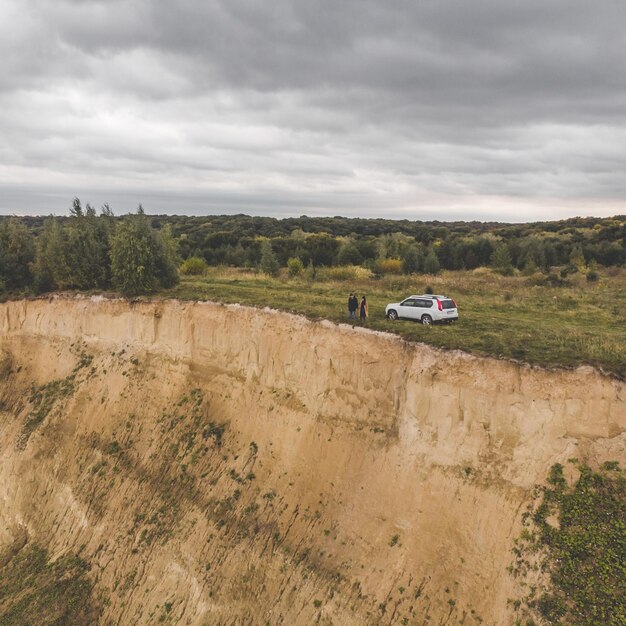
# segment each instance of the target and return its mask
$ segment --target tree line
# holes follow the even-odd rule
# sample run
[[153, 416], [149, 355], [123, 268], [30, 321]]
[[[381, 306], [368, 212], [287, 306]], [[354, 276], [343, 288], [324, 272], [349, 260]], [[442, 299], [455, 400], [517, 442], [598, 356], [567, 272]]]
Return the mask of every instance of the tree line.
[[354, 265], [367, 267], [375, 273], [416, 273], [435, 274], [442, 269], [457, 270], [490, 267], [502, 273], [548, 271], [560, 265], [564, 274], [595, 265], [618, 266], [626, 264], [626, 215], [607, 218], [573, 218], [565, 221], [522, 224], [505, 224], [492, 222], [423, 222], [404, 220], [302, 217], [281, 219], [241, 215], [225, 216], [147, 216], [140, 205], [136, 214], [116, 217], [108, 205], [104, 205], [99, 214], [88, 204], [83, 208], [79, 199], [75, 197], [67, 217], [0, 218], [0, 291], [15, 291], [29, 289], [38, 292], [66, 289], [116, 289], [130, 296], [177, 284], [179, 262], [186, 261], [183, 270], [196, 268], [201, 271], [205, 264], [257, 268], [269, 274], [277, 274], [283, 267], [296, 276], [303, 268]]
[[0, 291], [10, 292], [31, 291], [39, 293], [67, 289], [89, 290], [116, 289], [127, 295], [135, 295], [152, 291], [159, 287], [171, 287], [178, 282], [179, 255], [177, 242], [168, 225], [158, 230], [154, 229], [140, 205], [136, 214], [116, 218], [108, 205], [102, 207], [100, 214], [88, 203], [83, 209], [80, 199], [74, 198], [68, 219], [60, 219], [52, 216], [45, 219], [37, 230], [28, 227], [28, 220], [13, 217], [0, 220]]
[[210, 265], [223, 265], [259, 267], [263, 257], [268, 255], [267, 240], [279, 267], [287, 267], [290, 259], [298, 258], [305, 266], [362, 265], [376, 271], [394, 271], [435, 273], [440, 269], [473, 269], [484, 266], [496, 268], [503, 272], [522, 271], [548, 271], [551, 267], [588, 265], [617, 266], [626, 264], [626, 215], [607, 218], [574, 218], [562, 221], [513, 224], [470, 222], [414, 222], [407, 220], [344, 218], [314, 218], [306, 217], [282, 219], [236, 215], [199, 217], [179, 216], [157, 216], [152, 221], [159, 227], [168, 223], [179, 238], [183, 258], [198, 257]]

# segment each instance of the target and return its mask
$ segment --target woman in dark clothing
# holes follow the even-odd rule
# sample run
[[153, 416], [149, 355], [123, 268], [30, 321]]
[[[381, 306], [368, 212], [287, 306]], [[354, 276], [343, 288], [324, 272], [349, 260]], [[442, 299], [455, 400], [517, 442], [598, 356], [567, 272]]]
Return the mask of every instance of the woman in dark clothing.
[[363, 296], [361, 301], [360, 308], [360, 318], [361, 320], [365, 320], [367, 318], [368, 314], [368, 307], [367, 303], [366, 298], [367, 297]]

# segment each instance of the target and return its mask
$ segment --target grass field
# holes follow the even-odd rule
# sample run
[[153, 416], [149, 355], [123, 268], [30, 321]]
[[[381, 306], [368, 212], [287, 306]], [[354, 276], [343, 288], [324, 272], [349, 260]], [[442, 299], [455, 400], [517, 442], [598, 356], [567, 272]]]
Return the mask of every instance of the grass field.
[[[369, 319], [364, 323], [368, 328], [393, 332], [407, 339], [450, 349], [461, 349], [472, 353], [517, 359], [534, 364], [572, 366], [591, 364], [622, 378], [626, 378], [626, 269], [601, 272], [598, 282], [588, 282], [582, 273], [568, 277], [568, 285], [557, 287], [543, 284], [541, 275], [505, 277], [486, 270], [445, 272], [437, 276], [388, 276], [378, 279], [333, 280], [321, 273], [312, 281], [284, 276], [276, 278], [236, 268], [211, 268], [204, 277], [184, 277], [176, 288], [162, 292], [161, 296], [198, 300], [211, 300], [262, 307], [267, 306], [301, 314], [313, 319], [325, 319], [347, 323], [347, 299], [350, 291], [355, 291], [360, 298], [365, 293], [369, 304]], [[454, 298], [458, 303], [460, 319], [455, 325], [426, 327], [410, 321], [389, 322], [384, 316], [384, 306], [414, 293], [423, 293], [427, 287]]]

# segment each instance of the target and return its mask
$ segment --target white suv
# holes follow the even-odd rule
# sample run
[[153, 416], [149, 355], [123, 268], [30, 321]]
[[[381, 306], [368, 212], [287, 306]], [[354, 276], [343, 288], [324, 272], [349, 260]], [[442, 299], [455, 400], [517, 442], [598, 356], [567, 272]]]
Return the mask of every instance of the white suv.
[[444, 322], [448, 323], [458, 320], [458, 311], [457, 306], [454, 300], [443, 295], [434, 295], [426, 294], [424, 295], [412, 295], [400, 302], [388, 304], [385, 309], [386, 317], [391, 320], [403, 319], [407, 319], [419, 321], [425, 325], [429, 325], [435, 322]]

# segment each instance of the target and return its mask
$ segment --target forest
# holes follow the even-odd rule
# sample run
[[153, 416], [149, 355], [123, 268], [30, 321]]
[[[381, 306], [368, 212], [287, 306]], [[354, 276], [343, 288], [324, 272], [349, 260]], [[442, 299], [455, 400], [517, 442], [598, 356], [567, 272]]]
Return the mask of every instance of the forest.
[[490, 267], [502, 274], [550, 272], [559, 267], [558, 281], [584, 267], [592, 281], [595, 266], [620, 266], [626, 264], [626, 215], [607, 218], [574, 218], [562, 221], [510, 224], [491, 222], [452, 222], [324, 217], [273, 218], [238, 215], [203, 216], [147, 215], [140, 204], [136, 213], [116, 217], [108, 204], [98, 210], [74, 197], [67, 216], [0, 217], [0, 291], [7, 293], [30, 291], [38, 293], [66, 289], [117, 289], [128, 296], [176, 285], [180, 268], [193, 274], [193, 267], [221, 265], [252, 268], [276, 275], [283, 268], [311, 268], [335, 266], [364, 266], [375, 275], [396, 274], [436, 274], [440, 271]]

